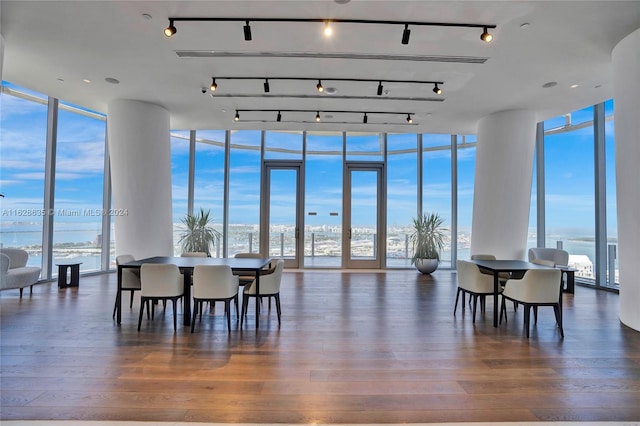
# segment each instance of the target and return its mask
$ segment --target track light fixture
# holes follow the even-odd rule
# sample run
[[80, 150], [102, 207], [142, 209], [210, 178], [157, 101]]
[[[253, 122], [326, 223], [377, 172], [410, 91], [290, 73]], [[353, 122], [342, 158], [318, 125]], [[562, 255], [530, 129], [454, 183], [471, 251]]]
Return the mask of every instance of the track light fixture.
[[249, 20], [246, 20], [245, 22], [245, 26], [243, 26], [244, 38], [245, 41], [251, 41], [252, 39], [251, 28], [249, 24]]
[[496, 28], [496, 25], [491, 25], [468, 23], [434, 22], [404, 21], [376, 20], [352, 19], [333, 19], [329, 20], [321, 18], [297, 19], [299, 18], [241, 18], [219, 17], [169, 17], [169, 27], [164, 29], [164, 33], [168, 38], [176, 33], [176, 29], [173, 23], [178, 21], [187, 22], [246, 22], [243, 28], [245, 41], [252, 41], [250, 22], [318, 22], [326, 24], [323, 32], [325, 36], [331, 35], [332, 29], [330, 23], [337, 23], [375, 24], [382, 25], [404, 25], [402, 40], [402, 44], [408, 45], [411, 31], [408, 25], [417, 26], [447, 27], [466, 28], [482, 28], [483, 32], [481, 36], [481, 40], [488, 43], [493, 40], [493, 36], [487, 30]]
[[403, 31], [402, 39], [401, 43], [404, 45], [408, 45], [411, 31], [408, 27], [408, 24], [405, 24], [405, 27]]
[[330, 37], [333, 33], [332, 28], [330, 25], [330, 21], [325, 21], [325, 25], [324, 28], [323, 33], [325, 37]]
[[484, 26], [486, 27], [483, 27], [483, 32], [480, 37], [481, 40], [487, 43], [490, 43], [493, 39], [493, 35], [488, 32], [488, 27]]
[[263, 86], [265, 94], [270, 92], [269, 80], [313, 81], [317, 81], [316, 89], [320, 93], [324, 93], [324, 87], [321, 80], [330, 81], [361, 82], [373, 82], [378, 81], [376, 94], [380, 97], [384, 92], [383, 82], [392, 83], [419, 84], [435, 84], [433, 92], [437, 94], [442, 94], [442, 90], [439, 86], [445, 83], [442, 81], [410, 80], [389, 80], [346, 78], [340, 78], [318, 79], [310, 77], [246, 77], [218, 76], [212, 78], [211, 91], [215, 91], [217, 87], [216, 79], [227, 80], [264, 80]]
[[212, 82], [210, 86], [210, 90], [213, 92], [215, 92], [218, 86], [215, 78], [212, 78]]
[[[369, 111], [365, 112], [344, 110], [326, 110], [322, 111], [318, 110], [290, 109], [279, 110], [273, 109], [238, 109], [234, 118], [235, 121], [239, 121], [239, 112], [248, 112], [277, 113], [276, 118], [276, 122], [281, 122], [282, 118], [282, 112], [301, 113], [316, 113], [314, 118], [317, 123], [321, 122], [321, 112], [333, 114], [363, 114], [362, 123], [368, 124], [368, 114], [379, 115], [406, 115], [406, 123], [413, 124], [412, 116], [414, 112], [382, 111]], [[310, 122], [306, 120], [298, 121], [289, 121], [287, 122], [296, 122], [307, 123]], [[377, 123], [380, 124], [401, 124], [399, 123]], [[267, 122], [270, 120], [265, 120], [261, 119], [260, 122]], [[328, 124], [335, 123], [335, 121], [329, 121]], [[357, 125], [357, 122], [352, 123]]]
[[169, 20], [169, 26], [163, 30], [166, 37], [170, 37], [174, 35], [177, 31], [174, 25], [174, 20], [172, 19]]

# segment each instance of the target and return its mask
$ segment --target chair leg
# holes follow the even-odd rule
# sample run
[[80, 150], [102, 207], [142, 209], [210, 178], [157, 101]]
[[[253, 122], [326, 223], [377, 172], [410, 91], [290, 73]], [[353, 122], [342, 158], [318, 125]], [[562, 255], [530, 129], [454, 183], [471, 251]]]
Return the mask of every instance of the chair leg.
[[23, 295], [23, 288], [21, 288], [19, 289], [20, 297], [21, 299]]
[[118, 299], [116, 295], [116, 299], [114, 303], [114, 306], [112, 318], [115, 319], [117, 308], [117, 303]]
[[553, 306], [557, 324], [559, 328], [561, 337], [564, 337], [562, 316], [559, 304]]
[[177, 300], [175, 297], [173, 300], [172, 298], [173, 312], [173, 317], [174, 333], [176, 333], [177, 329]]
[[526, 338], [528, 339], [530, 335], [530, 323], [531, 305], [524, 304], [524, 325], [526, 332]]
[[230, 310], [231, 308], [230, 303], [230, 299], [226, 299], [225, 302], [225, 313], [227, 321], [228, 331], [229, 333], [231, 330], [231, 325], [230, 327], [231, 321], [231, 315]]
[[32, 295], [33, 291], [33, 285], [30, 285], [30, 295]]
[[194, 333], [194, 330], [196, 319], [198, 313], [198, 309], [199, 305], [200, 307], [202, 306], [199, 302], [198, 300], [194, 299], [194, 303], [192, 315], [191, 328], [191, 333]]
[[506, 302], [504, 297], [503, 297], [501, 302], [500, 313], [499, 323], [501, 324], [502, 323], [503, 315], [506, 323], [507, 322], [506, 307]]
[[144, 307], [147, 301], [142, 296], [140, 306], [140, 310], [138, 324], [138, 330], [139, 332], [141, 328], [141, 324], [144, 311]]
[[234, 298], [235, 307], [236, 311], [236, 321], [240, 320], [239, 319], [239, 307], [238, 298], [238, 294], [236, 294]]
[[240, 327], [242, 328], [244, 320], [246, 316], [246, 312], [248, 303], [248, 297], [247, 295], [243, 295], [242, 302], [242, 310], [240, 316]]
[[533, 305], [534, 319], [534, 324], [537, 324], [538, 312], [538, 306]]
[[274, 295], [275, 302], [276, 306], [278, 321], [279, 327], [281, 324], [281, 307], [280, 302], [279, 293]]
[[478, 300], [478, 296], [475, 294], [472, 296], [469, 297], [473, 297], [473, 307], [472, 311], [473, 321], [471, 322], [475, 323], [476, 313], [477, 304]]
[[[454, 313], [453, 311], [454, 316], [455, 316], [459, 300], [460, 292], [461, 294], [462, 290], [460, 287], [458, 287], [456, 297], [456, 299], [454, 307]], [[114, 316], [115, 314], [115, 309], [114, 311]], [[463, 303], [464, 305], [464, 302]]]

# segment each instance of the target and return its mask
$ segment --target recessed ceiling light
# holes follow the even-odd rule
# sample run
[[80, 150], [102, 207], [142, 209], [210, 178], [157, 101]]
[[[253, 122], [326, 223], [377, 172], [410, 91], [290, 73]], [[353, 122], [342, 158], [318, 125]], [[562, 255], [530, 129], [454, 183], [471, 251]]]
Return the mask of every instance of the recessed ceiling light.
[[82, 81], [86, 83], [91, 83], [91, 80], [87, 79], [83, 79]]
[[579, 87], [579, 85], [577, 84], [573, 84], [569, 87], [573, 89]]
[[337, 93], [337, 88], [333, 87], [326, 87], [324, 90], [325, 93], [329, 95], [333, 95]]
[[115, 79], [116, 78], [107, 77], [109, 78], [105, 78], [105, 80], [107, 83], [114, 84], [118, 84], [120, 83], [119, 80]]
[[334, 0], [335, 3], [340, 4], [346, 4], [350, 2], [350, 0]]
[[549, 88], [553, 87], [557, 85], [557, 82], [548, 82], [544, 84], [541, 86], [544, 88]]
[[146, 20], [151, 20], [152, 18], [151, 14], [145, 13], [141, 15], [143, 16], [142, 17]]
[[64, 79], [60, 78], [56, 79], [60, 82], [64, 82]]
[[522, 23], [520, 26], [521, 29], [525, 29], [529, 27], [530, 25], [531, 24], [524, 22], [526, 23]]

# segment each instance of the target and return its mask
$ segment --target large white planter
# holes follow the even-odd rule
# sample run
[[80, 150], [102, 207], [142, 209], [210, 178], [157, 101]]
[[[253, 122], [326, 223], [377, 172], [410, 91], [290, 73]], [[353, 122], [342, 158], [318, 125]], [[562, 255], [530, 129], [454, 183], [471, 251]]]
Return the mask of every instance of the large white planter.
[[423, 274], [429, 274], [435, 271], [439, 265], [439, 261], [436, 259], [417, 259], [415, 263], [416, 268]]

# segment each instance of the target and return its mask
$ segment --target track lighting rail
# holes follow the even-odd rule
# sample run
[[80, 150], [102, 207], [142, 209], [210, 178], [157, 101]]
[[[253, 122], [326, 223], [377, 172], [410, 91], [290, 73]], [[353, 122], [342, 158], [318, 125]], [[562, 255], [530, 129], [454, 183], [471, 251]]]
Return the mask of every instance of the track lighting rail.
[[360, 24], [393, 25], [404, 26], [401, 43], [405, 45], [409, 43], [410, 33], [409, 26], [453, 27], [460, 28], [479, 28], [484, 29], [480, 39], [488, 43], [492, 41], [494, 37], [487, 31], [490, 29], [495, 29], [497, 25], [487, 24], [448, 22], [401, 21], [385, 20], [343, 19], [338, 18], [334, 19], [314, 18], [248, 18], [226, 17], [169, 17], [169, 26], [164, 29], [164, 33], [168, 38], [176, 34], [177, 30], [174, 24], [177, 22], [244, 22], [243, 30], [245, 41], [252, 41], [250, 22], [267, 22], [286, 23], [290, 22], [303, 23], [325, 23], [325, 34], [328, 34], [327, 29], [330, 24], [337, 23]]
[[301, 113], [315, 113], [315, 122], [321, 122], [321, 117], [320, 113], [341, 114], [363, 114], [363, 122], [365, 125], [368, 121], [368, 116], [373, 115], [406, 115], [406, 122], [412, 125], [413, 121], [412, 117], [416, 112], [378, 111], [368, 111], [338, 110], [327, 110], [305, 109], [236, 109], [235, 112], [234, 121], [240, 121], [240, 113], [251, 112], [258, 112], [277, 113], [276, 120], [279, 123], [282, 119], [282, 113], [292, 112]]

